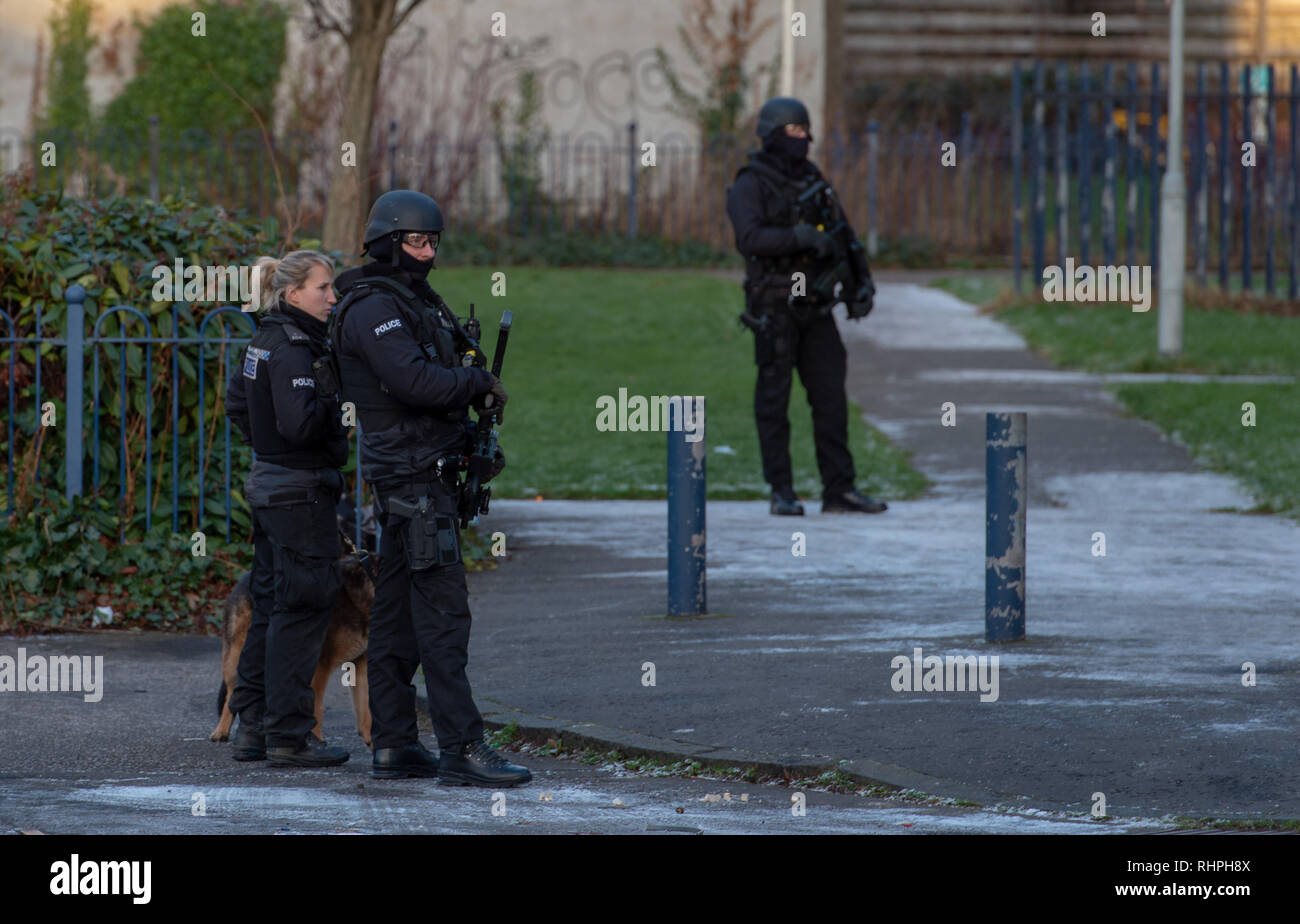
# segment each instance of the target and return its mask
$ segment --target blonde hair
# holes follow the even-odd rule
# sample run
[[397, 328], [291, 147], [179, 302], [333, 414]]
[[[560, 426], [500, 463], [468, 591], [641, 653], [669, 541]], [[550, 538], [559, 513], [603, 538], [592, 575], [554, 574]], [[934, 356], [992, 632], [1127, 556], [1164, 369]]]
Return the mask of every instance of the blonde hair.
[[255, 262], [253, 270], [259, 285], [258, 297], [252, 306], [254, 310], [263, 311], [273, 309], [289, 289], [300, 287], [305, 284], [313, 267], [317, 265], [325, 266], [332, 274], [334, 267], [332, 260], [325, 254], [312, 250], [297, 250], [278, 258], [267, 256], [259, 257]]

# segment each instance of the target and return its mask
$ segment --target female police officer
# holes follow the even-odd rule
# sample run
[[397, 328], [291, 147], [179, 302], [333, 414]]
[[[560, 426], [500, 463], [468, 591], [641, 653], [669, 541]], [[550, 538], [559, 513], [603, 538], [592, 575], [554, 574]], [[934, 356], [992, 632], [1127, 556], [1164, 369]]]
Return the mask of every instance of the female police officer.
[[317, 372], [328, 355], [327, 321], [334, 301], [331, 259], [316, 251], [295, 251], [278, 260], [264, 256], [257, 263], [264, 303], [271, 306], [241, 358], [240, 372], [232, 377], [227, 396], [228, 412], [252, 445], [256, 457], [244, 488], [254, 519], [255, 558], [251, 581], [254, 610], [238, 666], [238, 681], [229, 706], [241, 719], [233, 744], [237, 760], [262, 760], [269, 755], [273, 766], [315, 767], [342, 764], [350, 756], [344, 748], [327, 746], [310, 733], [316, 723], [311, 682], [340, 585], [338, 532], [334, 507], [344, 487], [339, 468], [346, 460], [347, 446], [334, 376]]

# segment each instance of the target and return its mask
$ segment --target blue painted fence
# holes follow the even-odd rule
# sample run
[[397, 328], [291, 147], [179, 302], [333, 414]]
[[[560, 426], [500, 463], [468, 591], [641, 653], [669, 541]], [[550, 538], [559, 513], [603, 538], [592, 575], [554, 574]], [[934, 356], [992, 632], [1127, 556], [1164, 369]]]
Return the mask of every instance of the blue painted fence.
[[[1017, 291], [1023, 290], [1026, 234], [1031, 284], [1038, 284], [1048, 260], [1062, 265], [1069, 254], [1082, 263], [1149, 265], [1159, 272], [1159, 185], [1169, 153], [1161, 126], [1168, 90], [1157, 63], [1144, 75], [1135, 66], [1093, 68], [1037, 61], [1026, 67], [1014, 64], [1011, 88], [1011, 147], [1013, 183], [1013, 262]], [[1253, 291], [1257, 269], [1263, 269], [1265, 293], [1295, 299], [1300, 278], [1300, 148], [1297, 144], [1300, 86], [1297, 66], [1256, 68], [1198, 62], [1185, 92], [1184, 160], [1188, 186], [1188, 268], [1198, 284], [1205, 285], [1217, 265], [1217, 284], [1227, 288], [1233, 268], [1239, 270], [1243, 290]], [[1255, 144], [1255, 165], [1243, 164], [1243, 143]], [[1279, 92], [1276, 79], [1285, 73], [1287, 92]], [[1279, 287], [1279, 269], [1285, 264], [1286, 289]]]
[[[18, 336], [13, 319], [0, 309], [0, 355], [7, 354], [6, 399], [7, 469], [5, 518], [15, 507], [16, 425], [23, 415], [30, 415], [33, 438], [41, 431], [42, 405], [53, 397], [70, 398], [52, 430], [63, 433], [63, 474], [67, 498], [101, 489], [101, 439], [105, 354], [115, 352], [120, 420], [126, 420], [128, 403], [143, 404], [144, 424], [143, 487], [144, 530], [153, 528], [155, 487], [163, 474], [154, 467], [156, 416], [170, 413], [170, 473], [168, 489], [171, 530], [187, 535], [195, 529], [212, 528], [215, 517], [229, 541], [232, 531], [231, 513], [238, 500], [232, 497], [232, 486], [241, 491], [247, 469], [238, 433], [224, 413], [224, 383], [238, 371], [237, 356], [256, 330], [256, 316], [229, 305], [208, 310], [198, 323], [198, 336], [180, 337], [181, 312], [193, 310], [188, 303], [172, 303], [169, 334], [156, 331], [147, 312], [128, 305], [109, 306], [92, 319], [85, 318], [85, 290], [78, 284], [65, 289], [66, 327], [62, 337], [43, 336], [40, 307], [36, 308], [32, 335]], [[182, 483], [179, 467], [182, 441], [179, 433], [182, 355], [195, 372], [202, 425], [196, 430], [199, 478]], [[52, 348], [61, 350], [66, 386], [65, 395], [46, 393], [39, 356]], [[36, 357], [30, 404], [19, 407], [15, 372], [19, 349], [30, 347]], [[125, 501], [129, 455], [138, 457], [138, 446], [128, 447], [128, 433], [119, 425], [117, 436], [118, 501]], [[150, 399], [157, 374], [171, 377], [171, 408], [156, 408]], [[142, 347], [143, 377], [129, 382], [126, 350], [130, 344]], [[115, 318], [132, 322], [139, 335], [105, 334], [106, 328], [128, 329], [110, 322]], [[154, 350], [171, 346], [169, 367], [155, 370]], [[357, 475], [352, 494], [359, 501], [355, 543], [361, 546], [360, 481]], [[48, 467], [43, 471], [38, 462], [30, 478], [37, 484], [55, 474]], [[86, 436], [91, 440], [89, 483], [84, 468]], [[84, 385], [87, 360], [91, 368], [89, 391]], [[208, 440], [207, 427], [215, 421], [214, 439]], [[182, 520], [182, 507], [197, 509], [198, 522], [187, 509]], [[220, 514], [214, 513], [208, 499], [216, 499]], [[127, 529], [123, 518], [118, 540]], [[352, 472], [360, 471], [354, 455]]]

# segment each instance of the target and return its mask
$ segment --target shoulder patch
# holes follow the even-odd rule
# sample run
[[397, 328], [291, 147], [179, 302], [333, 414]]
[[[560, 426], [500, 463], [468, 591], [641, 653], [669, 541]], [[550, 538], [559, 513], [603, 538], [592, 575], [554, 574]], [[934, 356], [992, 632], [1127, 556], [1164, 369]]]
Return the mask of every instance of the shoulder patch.
[[374, 328], [374, 334], [377, 339], [386, 333], [402, 326], [400, 318], [392, 318], [380, 324]]
[[256, 380], [258, 362], [267, 360], [270, 354], [268, 350], [249, 346], [246, 353], [245, 362], [243, 368], [243, 377]]

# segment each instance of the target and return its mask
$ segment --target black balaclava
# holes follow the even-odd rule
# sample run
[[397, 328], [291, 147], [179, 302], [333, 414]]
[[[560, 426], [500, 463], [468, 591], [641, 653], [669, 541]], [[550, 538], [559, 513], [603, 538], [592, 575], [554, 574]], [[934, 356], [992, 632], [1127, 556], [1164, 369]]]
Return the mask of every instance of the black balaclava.
[[764, 140], [763, 146], [764, 150], [779, 156], [793, 167], [801, 166], [806, 159], [812, 138], [797, 138], [786, 135], [783, 125], [773, 130]]
[[408, 253], [399, 244], [395, 244], [388, 236], [374, 241], [368, 245], [367, 254], [379, 262], [387, 262], [392, 260], [395, 246], [397, 259], [396, 265], [413, 277], [419, 279], [424, 279], [436, 263], [436, 247], [434, 258], [426, 261], [417, 260]]

